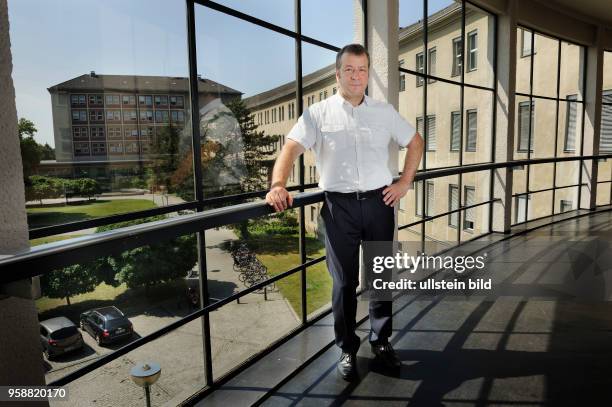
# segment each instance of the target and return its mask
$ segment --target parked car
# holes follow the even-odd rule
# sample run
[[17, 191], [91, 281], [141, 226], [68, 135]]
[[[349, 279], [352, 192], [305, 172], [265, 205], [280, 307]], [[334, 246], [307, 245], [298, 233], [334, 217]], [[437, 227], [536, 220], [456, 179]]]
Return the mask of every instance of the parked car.
[[57, 317], [40, 322], [40, 337], [45, 357], [49, 360], [56, 356], [70, 352], [82, 348], [84, 343], [82, 335], [78, 330], [76, 325], [66, 317]]
[[114, 306], [108, 306], [87, 311], [81, 314], [80, 319], [80, 325], [81, 329], [87, 332], [95, 339], [98, 344], [106, 344], [131, 337], [133, 333], [133, 325], [129, 320], [119, 309]]

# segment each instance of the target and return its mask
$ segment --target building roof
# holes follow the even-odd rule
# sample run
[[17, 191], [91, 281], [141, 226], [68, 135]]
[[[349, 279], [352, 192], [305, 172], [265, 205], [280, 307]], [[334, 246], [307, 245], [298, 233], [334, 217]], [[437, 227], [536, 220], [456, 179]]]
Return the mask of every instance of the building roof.
[[[125, 75], [106, 75], [93, 73], [82, 75], [56, 85], [51, 86], [48, 90], [50, 93], [63, 92], [112, 91], [144, 92], [159, 93], [177, 92], [184, 93], [189, 92], [189, 80], [185, 77], [149, 76]], [[209, 92], [221, 94], [228, 94], [241, 95], [243, 93], [229, 87], [208, 79], [199, 78], [198, 83], [199, 92]]]
[[[245, 103], [248, 108], [252, 108], [271, 103], [288, 96], [295, 94], [295, 83], [293, 81], [253, 96], [244, 99]], [[304, 88], [313, 85], [319, 81], [335, 77], [335, 63], [326, 66], [314, 72], [303, 77], [302, 82]], [[428, 25], [433, 25], [443, 22], [454, 15], [459, 14], [461, 9], [461, 3], [456, 2], [436, 12], [428, 17]], [[416, 22], [399, 30], [399, 41], [401, 42], [406, 39], [420, 34], [423, 28], [422, 19]]]

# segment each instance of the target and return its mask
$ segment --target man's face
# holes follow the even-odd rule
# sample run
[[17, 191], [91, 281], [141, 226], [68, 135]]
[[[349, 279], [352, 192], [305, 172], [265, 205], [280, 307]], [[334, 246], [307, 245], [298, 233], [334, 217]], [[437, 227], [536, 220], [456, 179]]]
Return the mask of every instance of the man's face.
[[340, 71], [336, 71], [336, 78], [339, 86], [344, 96], [350, 98], [360, 98], [364, 95], [368, 82], [369, 69], [368, 68], [368, 59], [366, 55], [357, 55], [349, 53], [344, 53], [341, 58], [341, 66]]

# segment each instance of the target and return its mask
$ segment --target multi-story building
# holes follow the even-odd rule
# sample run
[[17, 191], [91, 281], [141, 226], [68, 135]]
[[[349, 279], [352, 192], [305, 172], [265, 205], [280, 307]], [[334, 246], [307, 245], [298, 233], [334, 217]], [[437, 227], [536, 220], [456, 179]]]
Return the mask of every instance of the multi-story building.
[[[423, 45], [423, 25], [421, 21], [400, 29], [398, 66], [414, 72], [428, 74], [442, 79], [425, 78], [399, 71], [399, 111], [425, 138], [426, 144], [421, 166], [430, 169], [490, 162], [492, 158], [494, 128], [494, 17], [475, 8], [467, 7], [465, 17], [465, 47], [461, 43], [461, 4], [453, 4], [428, 16], [428, 46], [426, 57]], [[584, 47], [536, 34], [532, 45], [532, 31], [519, 29], [517, 41], [516, 91], [528, 96], [517, 95], [517, 115], [515, 127], [514, 159], [580, 155], [583, 89], [582, 83]], [[401, 226], [436, 214], [490, 200], [490, 172], [465, 173], [460, 183], [457, 175], [416, 184], [400, 203], [398, 221]], [[279, 149], [297, 118], [295, 110], [295, 83], [291, 82], [246, 99], [256, 124], [268, 134], [280, 134]], [[487, 230], [489, 212], [486, 204], [425, 223], [425, 239], [436, 241], [455, 241], [460, 233], [462, 241], [479, 235]], [[550, 214], [552, 191], [518, 195], [526, 192], [527, 169], [519, 167], [514, 169], [513, 223]], [[577, 162], [533, 165], [529, 174], [529, 192], [549, 188], [556, 177], [558, 186], [579, 184], [579, 166]], [[303, 109], [336, 93], [335, 66], [331, 65], [303, 77]], [[559, 116], [556, 122], [556, 100], [534, 98], [529, 107], [531, 58], [533, 62], [532, 94], [557, 99], [557, 77], [550, 74], [546, 61], [556, 61], [560, 46], [563, 63], [560, 70], [559, 87]], [[577, 187], [556, 190], [554, 198], [555, 213], [577, 208]], [[603, 109], [601, 153], [612, 151], [612, 118], [612, 109]], [[318, 179], [312, 152], [306, 152], [304, 182], [315, 183]], [[318, 227], [320, 203], [306, 209], [307, 230], [314, 231]], [[421, 229], [420, 225], [400, 231], [400, 240], [420, 239]], [[604, 74], [604, 89], [612, 89], [612, 75]], [[298, 182], [297, 163], [289, 179], [289, 184]], [[600, 172], [610, 173], [610, 163], [600, 163]], [[404, 150], [399, 150], [399, 168], [403, 167]], [[458, 86], [463, 74], [463, 82], [477, 87]], [[427, 98], [422, 94], [427, 79]], [[424, 99], [428, 105], [423, 109]]]
[[[156, 135], [169, 125], [181, 131], [186, 128], [189, 132], [190, 112], [189, 87], [188, 78], [182, 77], [107, 75], [99, 75], [92, 71], [89, 75], [82, 75], [48, 88], [51, 95], [57, 165], [76, 164], [85, 162], [118, 163], [129, 161], [142, 161], [147, 159]], [[241, 92], [207, 79], [198, 78], [198, 87], [200, 100], [206, 94], [215, 94], [224, 101], [241, 96]]]

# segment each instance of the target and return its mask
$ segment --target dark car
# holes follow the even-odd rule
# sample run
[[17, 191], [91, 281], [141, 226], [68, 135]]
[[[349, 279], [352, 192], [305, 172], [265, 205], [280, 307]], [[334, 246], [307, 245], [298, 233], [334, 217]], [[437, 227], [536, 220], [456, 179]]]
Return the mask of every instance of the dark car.
[[125, 315], [117, 308], [112, 306], [89, 310], [81, 314], [80, 319], [80, 323], [81, 329], [88, 332], [95, 339], [98, 344], [106, 344], [131, 337], [133, 333], [133, 325]]
[[57, 317], [40, 322], [40, 338], [44, 353], [47, 359], [82, 348], [84, 343], [82, 335], [78, 330], [76, 325], [66, 317]]

